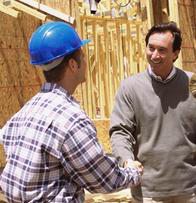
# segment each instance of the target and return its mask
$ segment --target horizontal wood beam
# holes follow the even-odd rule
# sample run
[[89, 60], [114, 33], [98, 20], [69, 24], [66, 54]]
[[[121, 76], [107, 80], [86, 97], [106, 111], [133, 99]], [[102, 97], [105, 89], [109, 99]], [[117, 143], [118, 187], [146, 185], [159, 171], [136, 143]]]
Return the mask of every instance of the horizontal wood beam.
[[52, 8], [37, 2], [32, 0], [18, 0], [18, 1], [26, 4], [41, 11], [53, 16], [54, 16], [60, 19], [70, 23], [73, 24], [75, 20], [76, 19], [66, 14], [56, 10]]
[[36, 9], [30, 8], [30, 7], [18, 2], [14, 0], [11, 0], [10, 3], [10, 7], [20, 10], [39, 19], [43, 21], [45, 21], [47, 16], [47, 15], [44, 14], [40, 12], [35, 10]]
[[3, 4], [0, 3], [0, 12], [2, 12], [11, 16], [17, 18], [19, 14], [19, 12], [13, 9], [9, 8], [8, 7], [3, 5]]
[[138, 20], [134, 21], [136, 20], [130, 20], [124, 17], [117, 17], [115, 18], [99, 16], [81, 16], [80, 18], [84, 20], [87, 20], [87, 22], [91, 20], [92, 20], [92, 23], [94, 19], [95, 20], [99, 22], [99, 21], [103, 22], [107, 21], [108, 22], [115, 22], [126, 23], [130, 23], [134, 25], [138, 25], [142, 24], [142, 21]]

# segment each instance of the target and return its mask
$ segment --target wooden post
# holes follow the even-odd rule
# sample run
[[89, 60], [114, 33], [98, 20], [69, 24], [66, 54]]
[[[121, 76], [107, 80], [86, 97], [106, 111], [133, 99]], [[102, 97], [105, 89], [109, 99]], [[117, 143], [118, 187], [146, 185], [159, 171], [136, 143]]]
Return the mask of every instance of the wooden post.
[[154, 24], [154, 16], [153, 11], [152, 0], [146, 0], [147, 12], [148, 26], [148, 28], [151, 28]]
[[[180, 28], [179, 13], [178, 4], [178, 0], [169, 0], [169, 12], [170, 10], [169, 14], [170, 12], [169, 20], [171, 21], [175, 21]], [[183, 69], [182, 64], [182, 52], [180, 52], [179, 55], [178, 59], [176, 60], [175, 64], [178, 68]]]
[[119, 71], [120, 81], [124, 79], [124, 73], [122, 59], [123, 59], [122, 46], [122, 37], [121, 39], [122, 34], [121, 36], [120, 22], [117, 21], [116, 24], [116, 29], [118, 44], [117, 42], [117, 46], [118, 50], [117, 48], [118, 56], [118, 65]]
[[79, 11], [78, 2], [77, 1], [73, 1], [75, 2], [74, 6], [75, 4], [75, 16], [74, 14], [75, 18], [76, 28], [79, 35], [81, 38], [81, 28], [80, 19], [80, 15]]
[[110, 32], [110, 36], [111, 52], [111, 59], [112, 65], [113, 83], [112, 82], [113, 86], [113, 95], [114, 95], [116, 91], [119, 84], [118, 80], [117, 69], [118, 67], [117, 62], [117, 58], [115, 44], [117, 43], [114, 36], [115, 35], [113, 31]]
[[98, 51], [100, 55], [99, 54], [98, 67], [99, 85], [99, 90], [100, 106], [100, 114], [101, 118], [104, 118], [105, 117], [104, 100], [104, 89], [102, 77], [103, 75], [102, 67], [101, 67], [102, 65], [100, 61], [103, 61], [103, 57], [101, 53], [103, 53], [103, 51], [101, 41], [101, 37], [102, 36], [98, 35]]
[[109, 75], [110, 69], [110, 62], [109, 45], [109, 36], [108, 31], [109, 31], [107, 27], [107, 22], [105, 21], [103, 25], [104, 33], [105, 49], [105, 59], [106, 59], [104, 63], [106, 65], [102, 67], [106, 68], [105, 69], [104, 72], [103, 76], [104, 74], [105, 88], [105, 116], [107, 117], [111, 116], [109, 114], [109, 106], [111, 98], [110, 96], [111, 96], [109, 89], [110, 85], [109, 87], [110, 79]]

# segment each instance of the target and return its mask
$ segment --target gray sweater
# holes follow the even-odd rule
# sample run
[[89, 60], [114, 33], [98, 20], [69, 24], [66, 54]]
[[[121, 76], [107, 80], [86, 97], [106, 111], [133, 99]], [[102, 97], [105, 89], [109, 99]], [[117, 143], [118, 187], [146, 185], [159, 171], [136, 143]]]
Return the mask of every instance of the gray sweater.
[[[140, 161], [144, 167], [144, 173], [142, 177], [141, 189], [144, 197], [160, 197], [192, 193], [196, 191], [196, 99], [194, 93], [196, 90], [196, 77], [193, 73], [187, 72], [177, 69], [176, 75], [171, 80], [166, 83], [159, 82], [150, 76], [147, 71], [132, 76], [123, 81], [117, 93], [111, 119], [110, 133], [113, 153], [119, 160], [121, 164], [126, 160], [131, 158]], [[135, 190], [133, 196], [139, 191]]]

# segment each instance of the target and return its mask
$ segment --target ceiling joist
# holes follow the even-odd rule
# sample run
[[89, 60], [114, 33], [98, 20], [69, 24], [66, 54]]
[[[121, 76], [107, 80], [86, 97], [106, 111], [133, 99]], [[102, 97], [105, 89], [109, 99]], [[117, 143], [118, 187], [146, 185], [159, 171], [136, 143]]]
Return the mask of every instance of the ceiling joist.
[[2, 12], [16, 18], [18, 18], [19, 12], [11, 8], [7, 8], [9, 7], [3, 5], [3, 4], [0, 3], [0, 12]]
[[47, 16], [47, 15], [44, 14], [40, 12], [35, 10], [35, 9], [30, 8], [30, 7], [20, 3], [14, 0], [10, 0], [8, 1], [4, 1], [4, 5], [8, 6], [9, 7], [14, 8], [18, 10], [20, 10], [39, 19], [43, 21], [45, 21]]
[[29, 14], [43, 21], [45, 21], [48, 16], [50, 15], [62, 20], [71, 24], [74, 24], [75, 20], [76, 19], [66, 14], [56, 10], [43, 4], [37, 2], [32, 0], [27, 0], [29, 1], [23, 0], [3, 0], [2, 4], [0, 1], [0, 12], [2, 12], [14, 17], [17, 18], [19, 13], [18, 10]]
[[53, 16], [65, 21], [70, 23], [73, 24], [75, 20], [76, 19], [66, 14], [56, 10], [43, 4], [37, 2], [32, 0], [27, 0], [29, 1], [23, 0], [18, 0], [18, 1], [28, 5], [34, 8]]

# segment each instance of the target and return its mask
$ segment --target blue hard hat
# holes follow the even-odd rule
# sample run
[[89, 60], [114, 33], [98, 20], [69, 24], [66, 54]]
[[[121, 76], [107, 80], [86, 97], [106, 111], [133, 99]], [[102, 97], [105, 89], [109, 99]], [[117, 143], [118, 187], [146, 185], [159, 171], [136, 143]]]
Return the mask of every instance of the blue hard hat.
[[29, 42], [30, 62], [32, 64], [45, 64], [59, 58], [70, 54], [85, 44], [91, 41], [92, 40], [81, 40], [74, 28], [68, 24], [63, 22], [49, 22], [42, 25], [33, 33]]

